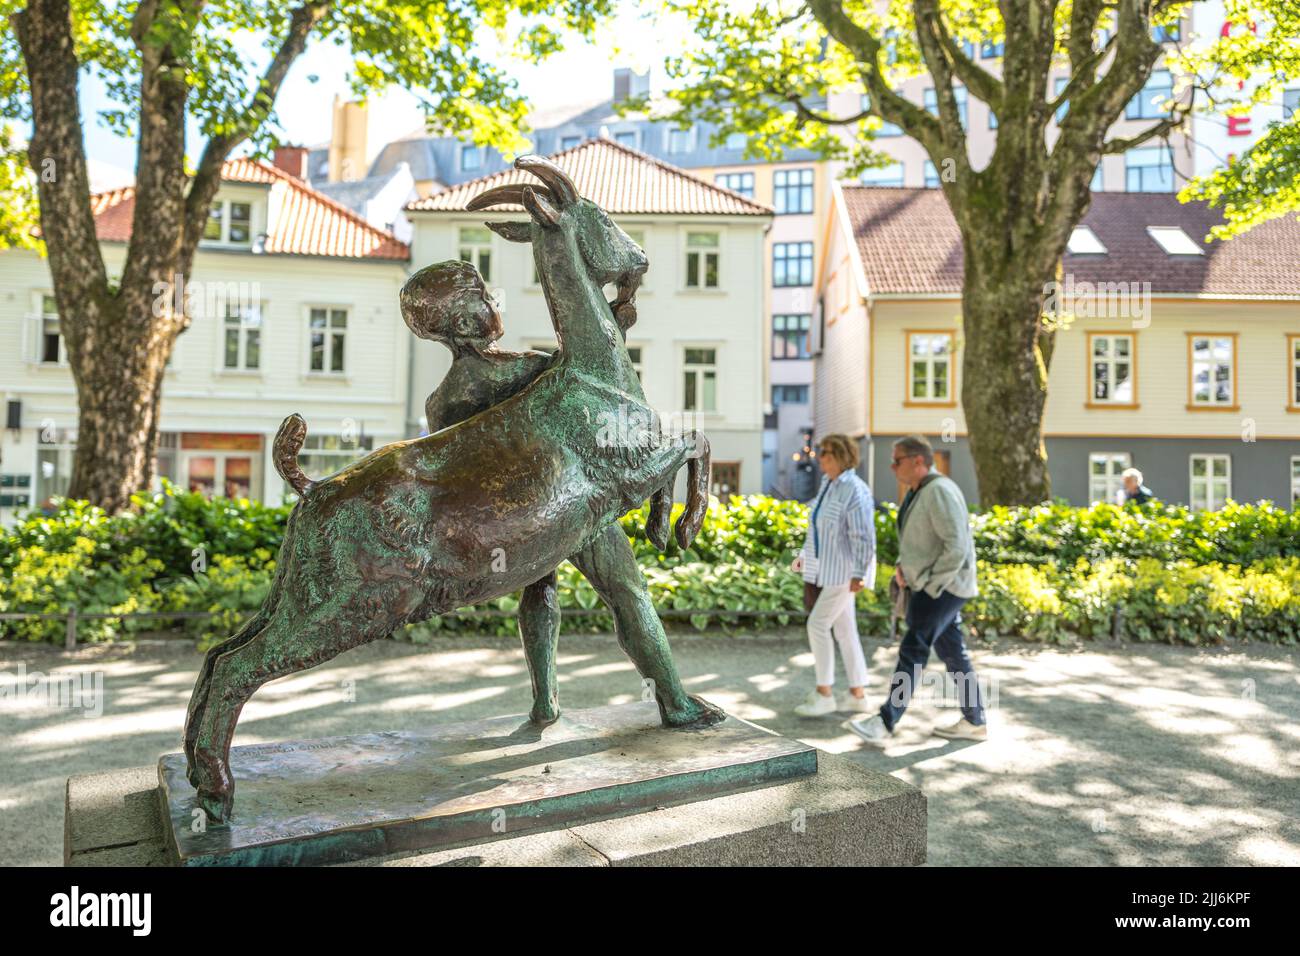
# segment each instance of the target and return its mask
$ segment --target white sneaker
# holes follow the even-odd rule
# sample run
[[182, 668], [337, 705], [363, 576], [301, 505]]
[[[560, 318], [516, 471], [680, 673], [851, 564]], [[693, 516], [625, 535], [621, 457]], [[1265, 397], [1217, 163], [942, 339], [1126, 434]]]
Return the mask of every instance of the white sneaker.
[[892, 735], [892, 731], [886, 728], [879, 714], [850, 721], [849, 725], [852, 730], [869, 743], [875, 745], [883, 745]]
[[988, 739], [988, 732], [987, 725], [975, 725], [963, 718], [954, 723], [944, 726], [934, 728], [933, 733], [938, 736], [946, 739], [984, 741]]
[[855, 697], [850, 693], [846, 693], [841, 700], [839, 710], [856, 713], [867, 713], [874, 712], [877, 708], [869, 704], [865, 696], [861, 697]]
[[824, 696], [813, 690], [804, 703], [797, 705], [794, 709], [795, 714], [802, 717], [814, 717], [825, 716], [836, 712], [837, 706], [834, 695]]

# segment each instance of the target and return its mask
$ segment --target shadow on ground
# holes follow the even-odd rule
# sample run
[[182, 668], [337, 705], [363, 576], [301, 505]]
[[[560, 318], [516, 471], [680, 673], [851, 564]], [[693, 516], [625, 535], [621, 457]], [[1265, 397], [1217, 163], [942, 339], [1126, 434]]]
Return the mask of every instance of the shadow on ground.
[[[674, 651], [687, 686], [739, 716], [920, 786], [929, 798], [929, 857], [932, 864], [1192, 865], [1300, 864], [1300, 650], [1265, 646], [1219, 649], [1093, 644], [1063, 649], [1004, 642], [980, 645], [972, 654], [992, 693], [988, 743], [951, 743], [928, 734], [933, 725], [953, 720], [957, 712], [932, 693], [916, 702], [885, 749], [869, 748], [847, 729], [848, 713], [809, 721], [790, 714], [812, 684], [812, 660], [799, 630], [736, 637], [715, 633], [673, 636]], [[188, 643], [84, 649], [71, 654], [43, 646], [0, 645], [0, 679], [10, 683], [23, 667], [29, 680], [54, 673], [103, 682], [102, 714], [49, 705], [49, 699], [0, 698], [0, 864], [60, 864], [64, 784], [74, 774], [155, 764], [161, 754], [177, 751], [186, 704], [201, 658]], [[417, 730], [441, 722], [528, 712], [530, 684], [517, 643], [509, 638], [442, 638], [423, 646], [384, 641], [354, 650], [312, 671], [267, 684], [244, 709], [235, 745], [383, 730]], [[562, 638], [559, 666], [562, 705], [578, 709], [640, 699], [641, 681], [610, 635], [575, 635]], [[869, 639], [864, 642], [872, 666], [868, 697], [879, 701], [894, 661], [895, 646]]]

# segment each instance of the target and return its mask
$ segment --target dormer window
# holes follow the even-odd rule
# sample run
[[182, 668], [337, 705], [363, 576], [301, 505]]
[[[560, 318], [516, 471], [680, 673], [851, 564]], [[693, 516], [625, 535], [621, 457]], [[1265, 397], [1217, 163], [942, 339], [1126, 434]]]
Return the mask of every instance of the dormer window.
[[243, 246], [250, 245], [252, 240], [251, 215], [252, 203], [235, 201], [218, 201], [213, 204], [204, 228], [203, 239], [208, 241]]
[[1073, 255], [1105, 255], [1109, 251], [1089, 226], [1077, 226], [1072, 231], [1067, 248], [1069, 253]]
[[1168, 255], [1204, 255], [1203, 249], [1180, 227], [1157, 227], [1149, 226], [1146, 231], [1161, 247]]

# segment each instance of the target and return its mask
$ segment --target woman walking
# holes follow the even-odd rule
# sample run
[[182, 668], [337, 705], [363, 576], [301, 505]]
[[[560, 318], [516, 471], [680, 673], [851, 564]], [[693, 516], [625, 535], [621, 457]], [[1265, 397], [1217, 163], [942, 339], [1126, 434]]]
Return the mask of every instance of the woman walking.
[[[823, 437], [817, 452], [823, 478], [810, 514], [806, 541], [792, 568], [802, 574], [805, 584], [805, 605], [810, 611], [806, 626], [815, 664], [816, 687], [805, 702], [794, 709], [796, 714], [807, 717], [824, 716], [841, 709], [857, 712], [869, 710], [865, 699], [866, 665], [856, 625], [855, 594], [865, 586], [875, 584], [875, 551], [874, 502], [868, 485], [854, 472], [860, 458], [855, 443], [845, 435], [834, 434]], [[843, 658], [850, 694], [838, 705], [833, 692], [836, 642]]]

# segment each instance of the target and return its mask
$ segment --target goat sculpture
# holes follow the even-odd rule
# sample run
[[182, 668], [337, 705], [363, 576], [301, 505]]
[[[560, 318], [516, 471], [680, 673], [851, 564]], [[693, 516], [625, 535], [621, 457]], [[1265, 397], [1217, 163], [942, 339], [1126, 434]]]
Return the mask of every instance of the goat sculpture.
[[[560, 346], [560, 357], [526, 389], [477, 415], [422, 438], [389, 444], [327, 479], [303, 483], [304, 494], [289, 516], [274, 582], [262, 608], [237, 633], [208, 653], [191, 697], [184, 734], [189, 780], [210, 820], [228, 820], [235, 795], [228, 754], [242, 706], [266, 682], [315, 666], [351, 648], [389, 635], [396, 627], [517, 591], [543, 576], [602, 533], [620, 515], [653, 495], [657, 523], [666, 519], [665, 491], [682, 465], [688, 467], [688, 500], [673, 530], [683, 548], [695, 538], [707, 508], [708, 442], [698, 431], [642, 442], [608, 443], [601, 429], [621, 408], [654, 421], [602, 288], [609, 283], [633, 289], [648, 265], [644, 252], [593, 203], [579, 196], [565, 173], [544, 159], [525, 155], [514, 164], [537, 177], [542, 185], [505, 186], [477, 199], [476, 207], [510, 200], [526, 207], [531, 221], [487, 224], [508, 240], [530, 242]], [[277, 439], [277, 465], [288, 475], [297, 467], [287, 452], [300, 446], [306, 424], [291, 415]], [[678, 726], [711, 724], [726, 715], [693, 697], [698, 712]]]

